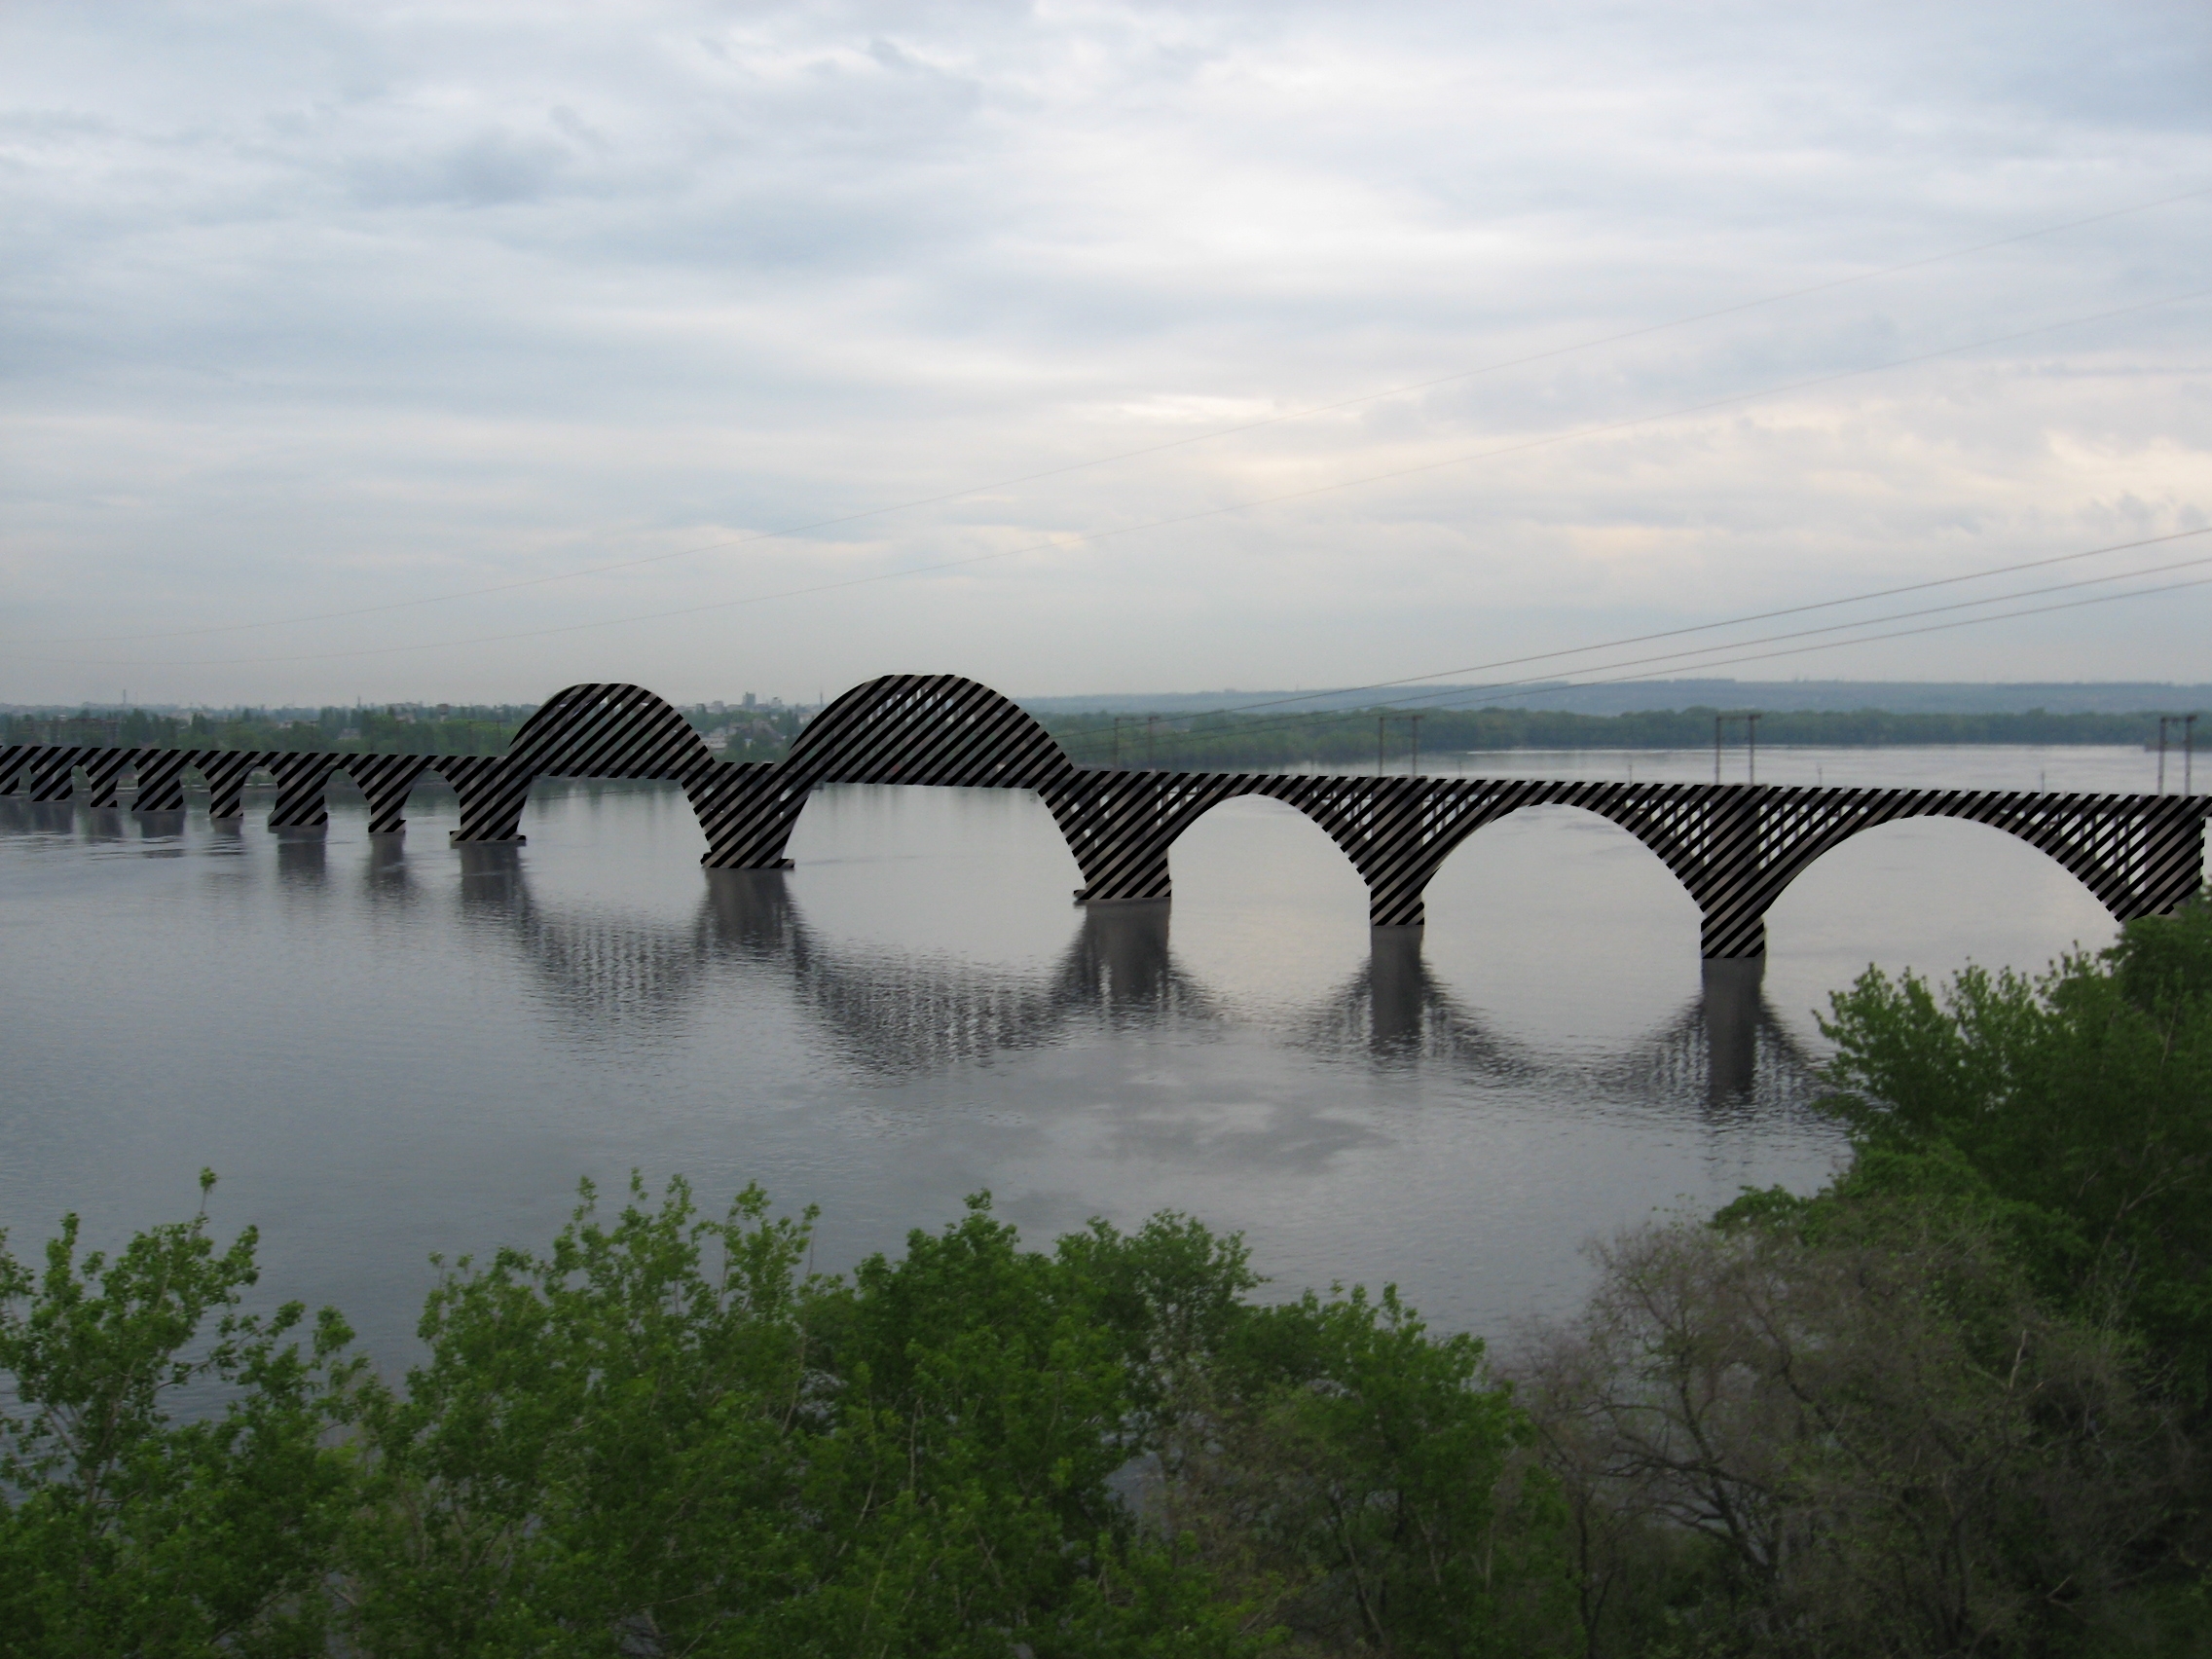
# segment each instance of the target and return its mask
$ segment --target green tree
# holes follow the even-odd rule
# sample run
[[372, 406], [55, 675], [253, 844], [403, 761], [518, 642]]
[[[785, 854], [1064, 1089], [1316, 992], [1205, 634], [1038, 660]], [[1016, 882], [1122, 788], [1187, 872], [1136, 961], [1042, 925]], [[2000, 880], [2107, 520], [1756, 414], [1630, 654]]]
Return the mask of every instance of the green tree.
[[[202, 1174], [203, 1209], [193, 1220], [141, 1232], [112, 1258], [97, 1250], [79, 1257], [79, 1218], [66, 1215], [36, 1274], [0, 1248], [0, 1373], [9, 1380], [13, 1412], [0, 1419], [0, 1638], [10, 1655], [285, 1655], [325, 1651], [322, 1577], [355, 1493], [350, 1459], [325, 1445], [326, 1432], [344, 1418], [359, 1367], [343, 1356], [351, 1333], [326, 1309], [299, 1346], [306, 1313], [293, 1303], [265, 1317], [240, 1311], [243, 1291], [257, 1281], [252, 1228], [220, 1251], [209, 1235], [203, 1200], [215, 1178]], [[183, 1393], [202, 1395], [202, 1410], [180, 1421], [174, 1404]]]
[[1841, 1088], [1827, 1104], [1850, 1128], [1859, 1159], [1844, 1187], [1853, 1191], [1939, 1191], [2000, 1219], [2040, 1288], [2088, 1317], [2114, 1307], [2192, 1401], [2212, 1409], [2212, 904], [2197, 901], [2176, 915], [2129, 922], [2117, 945], [2097, 956], [2072, 955], [2039, 977], [1969, 968], [1941, 994], [1912, 974], [1894, 979], [1872, 970], [1835, 999], [1825, 1029], [1837, 1047], [1830, 1073]]
[[1565, 1651], [1574, 1644], [1564, 1510], [1554, 1481], [1526, 1455], [1532, 1437], [1529, 1418], [1486, 1365], [1482, 1343], [1467, 1335], [1433, 1337], [1390, 1286], [1377, 1299], [1356, 1288], [1242, 1312], [1176, 1428], [1181, 1445], [1164, 1466], [1162, 1506], [1228, 1587], [1264, 1599], [1303, 1651], [1455, 1659]]
[[430, 1354], [398, 1390], [373, 1390], [362, 1415], [369, 1498], [350, 1545], [353, 1634], [366, 1651], [389, 1656], [609, 1653], [624, 1636], [688, 1652], [719, 1637], [730, 1618], [786, 1593], [794, 1573], [793, 1496], [799, 1479], [797, 1428], [822, 1407], [809, 1370], [800, 1275], [811, 1220], [773, 1219], [758, 1189], [747, 1188], [721, 1221], [702, 1217], [680, 1180], [653, 1208], [633, 1177], [631, 1200], [610, 1227], [598, 1222], [592, 1188], [545, 1254], [502, 1248], [481, 1269], [465, 1258], [443, 1272], [419, 1328]]

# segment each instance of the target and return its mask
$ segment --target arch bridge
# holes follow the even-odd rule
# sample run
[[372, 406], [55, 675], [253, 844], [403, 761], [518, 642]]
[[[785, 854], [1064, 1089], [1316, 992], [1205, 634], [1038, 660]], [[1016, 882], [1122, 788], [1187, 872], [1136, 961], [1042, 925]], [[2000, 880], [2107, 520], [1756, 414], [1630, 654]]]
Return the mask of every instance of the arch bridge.
[[674, 706], [636, 684], [585, 683], [559, 692], [523, 725], [505, 756], [457, 756], [21, 746], [0, 749], [0, 795], [66, 802], [84, 780], [86, 805], [114, 808], [128, 773], [137, 813], [183, 810], [186, 774], [198, 773], [217, 820], [240, 816], [244, 785], [258, 771], [276, 780], [270, 829], [311, 829], [326, 822], [325, 789], [343, 771], [368, 798], [372, 833], [401, 830], [409, 793], [433, 773], [456, 791], [461, 810], [456, 844], [516, 842], [528, 792], [538, 778], [666, 779], [683, 788], [710, 844], [702, 863], [714, 868], [786, 868], [785, 846], [811, 791], [822, 784], [862, 783], [1030, 790], [1045, 799], [1084, 874], [1084, 903], [1166, 900], [1169, 848], [1207, 810], [1238, 795], [1277, 798], [1316, 822], [1367, 882], [1374, 927], [1420, 927], [1424, 887], [1452, 851], [1476, 830], [1528, 806], [1575, 805], [1617, 823], [1666, 864], [1702, 909], [1702, 954], [1711, 961], [1762, 957], [1765, 912], [1795, 876], [1853, 834], [1904, 818], [1944, 817], [1984, 824], [2016, 836], [2073, 872], [2120, 921], [2172, 911], [2201, 886], [2207, 796], [2001, 792], [1132, 771], [1078, 765], [1035, 719], [1004, 695], [956, 675], [890, 675], [849, 689], [813, 719], [779, 763], [720, 761]]

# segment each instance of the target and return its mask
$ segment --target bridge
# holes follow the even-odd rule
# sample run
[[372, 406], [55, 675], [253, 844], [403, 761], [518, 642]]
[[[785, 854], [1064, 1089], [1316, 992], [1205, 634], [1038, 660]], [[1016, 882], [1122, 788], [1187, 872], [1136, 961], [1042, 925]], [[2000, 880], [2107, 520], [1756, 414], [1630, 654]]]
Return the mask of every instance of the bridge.
[[369, 801], [371, 833], [400, 832], [410, 793], [434, 774], [460, 797], [459, 844], [517, 844], [528, 793], [538, 779], [662, 779], [682, 786], [710, 843], [701, 863], [721, 869], [788, 868], [784, 848], [814, 787], [847, 783], [1030, 790], [1048, 804], [1083, 873], [1082, 903], [1167, 900], [1169, 848], [1211, 807], [1245, 794], [1279, 799], [1316, 822], [1365, 880], [1376, 929], [1420, 927], [1425, 885], [1467, 836], [1524, 807], [1581, 807], [1619, 825], [1665, 863], [1702, 909], [1702, 955], [1712, 963], [1763, 958], [1766, 911], [1797, 874], [1856, 833], [1902, 819], [1940, 817], [1988, 825], [2034, 846], [2078, 877], [2120, 921], [2171, 912], [2200, 888], [2210, 796], [1868, 789], [1129, 770], [1077, 764], [1032, 717], [999, 692], [955, 675], [892, 675], [858, 685], [825, 707], [777, 763], [721, 761], [676, 708], [639, 685], [588, 682], [558, 692], [522, 726], [505, 756], [456, 756], [18, 745], [0, 749], [0, 795], [69, 802], [83, 783], [85, 805], [113, 809], [128, 777], [137, 813], [182, 812], [187, 775], [198, 775], [216, 820], [241, 817], [243, 790], [256, 772], [275, 778], [271, 830], [312, 830], [327, 822], [326, 788], [343, 771]]

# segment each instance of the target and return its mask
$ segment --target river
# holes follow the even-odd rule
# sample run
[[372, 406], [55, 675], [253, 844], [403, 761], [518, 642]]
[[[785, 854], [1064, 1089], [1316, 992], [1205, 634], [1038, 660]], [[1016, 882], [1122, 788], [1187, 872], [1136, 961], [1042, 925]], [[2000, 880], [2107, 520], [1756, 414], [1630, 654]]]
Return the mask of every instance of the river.
[[[809, 802], [783, 876], [701, 871], [698, 826], [673, 788], [545, 785], [531, 799], [524, 849], [451, 849], [452, 796], [420, 794], [404, 839], [368, 837], [361, 804], [336, 797], [325, 835], [273, 836], [254, 793], [243, 826], [209, 826], [197, 802], [180, 834], [151, 834], [129, 814], [0, 800], [0, 1220], [20, 1257], [74, 1208], [96, 1243], [194, 1208], [198, 1169], [216, 1168], [219, 1226], [259, 1225], [268, 1294], [341, 1306], [380, 1361], [407, 1360], [429, 1258], [548, 1239], [586, 1174], [607, 1187], [683, 1172], [714, 1207], [756, 1180], [783, 1206], [822, 1205], [816, 1265], [833, 1270], [950, 1218], [979, 1189], [1035, 1242], [1099, 1214], [1125, 1225], [1165, 1206], [1245, 1233], [1275, 1295], [1330, 1282], [1396, 1282], [1435, 1325], [1503, 1336], [1524, 1318], [1568, 1310], [1587, 1281], [1586, 1241], [1664, 1209], [1709, 1210], [1745, 1185], [1817, 1186], [1834, 1166], [1840, 1141], [1812, 1107], [1822, 1045], [1813, 1011], [1870, 962], [1944, 975], [1969, 961], [2028, 967], [2113, 937], [2104, 909], [2056, 865], [1994, 830], [1939, 820], [1876, 829], [1821, 861], [1772, 909], [1764, 983], [1704, 1001], [1695, 908], [1662, 866], [1621, 830], [1571, 808], [1523, 812], [1472, 837], [1429, 887], [1425, 939], [1371, 952], [1362, 884], [1318, 830], [1279, 803], [1240, 799], [1210, 813], [1173, 850], [1173, 905], [1077, 909], [1078, 872], [1042, 803], [1023, 793], [833, 787]], [[2154, 760], [2133, 750], [1768, 750], [1760, 782], [2149, 790]], [[1430, 756], [1434, 772], [1710, 779], [1710, 753]]]

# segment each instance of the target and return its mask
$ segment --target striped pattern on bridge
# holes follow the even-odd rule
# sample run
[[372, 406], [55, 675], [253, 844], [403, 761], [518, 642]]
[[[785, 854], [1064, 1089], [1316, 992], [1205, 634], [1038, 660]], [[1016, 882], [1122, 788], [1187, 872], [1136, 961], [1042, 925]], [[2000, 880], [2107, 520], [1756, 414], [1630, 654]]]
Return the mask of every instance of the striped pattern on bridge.
[[17, 746], [0, 750], [0, 793], [41, 801], [70, 800], [81, 769], [92, 807], [115, 807], [123, 775], [134, 776], [136, 811], [180, 810], [187, 771], [202, 775], [214, 818], [238, 817], [248, 777], [266, 770], [276, 784], [272, 830], [323, 825], [328, 780], [343, 770], [368, 798], [372, 833], [401, 830], [408, 793], [431, 773], [460, 796], [459, 843], [516, 841], [529, 789], [539, 778], [659, 779], [680, 783], [700, 819], [712, 867], [779, 868], [792, 829], [816, 786], [845, 783], [1028, 789], [1042, 795], [1085, 874], [1078, 898], [1090, 903], [1166, 899], [1172, 843], [1209, 809], [1239, 795], [1279, 799], [1313, 820], [1343, 850], [1368, 885], [1374, 926], [1419, 926], [1424, 888], [1450, 852], [1482, 827], [1529, 806], [1570, 806], [1597, 813], [1627, 830], [1665, 863], [1702, 907], [1704, 955], [1726, 960], [1762, 954], [1765, 912], [1789, 882], [1825, 852], [1864, 830], [1900, 819], [1940, 816], [1983, 824], [2019, 837], [2072, 871], [2120, 920], [2171, 911], [2201, 886], [2207, 796], [1922, 790], [1807, 789], [1753, 786], [1135, 771], [1079, 766], [1027, 712], [989, 688], [956, 676], [902, 675], [873, 680], [843, 694], [807, 724], [784, 761], [769, 764], [719, 761], [675, 708], [638, 685], [591, 682], [561, 691], [527, 721], [504, 756], [441, 756]]

